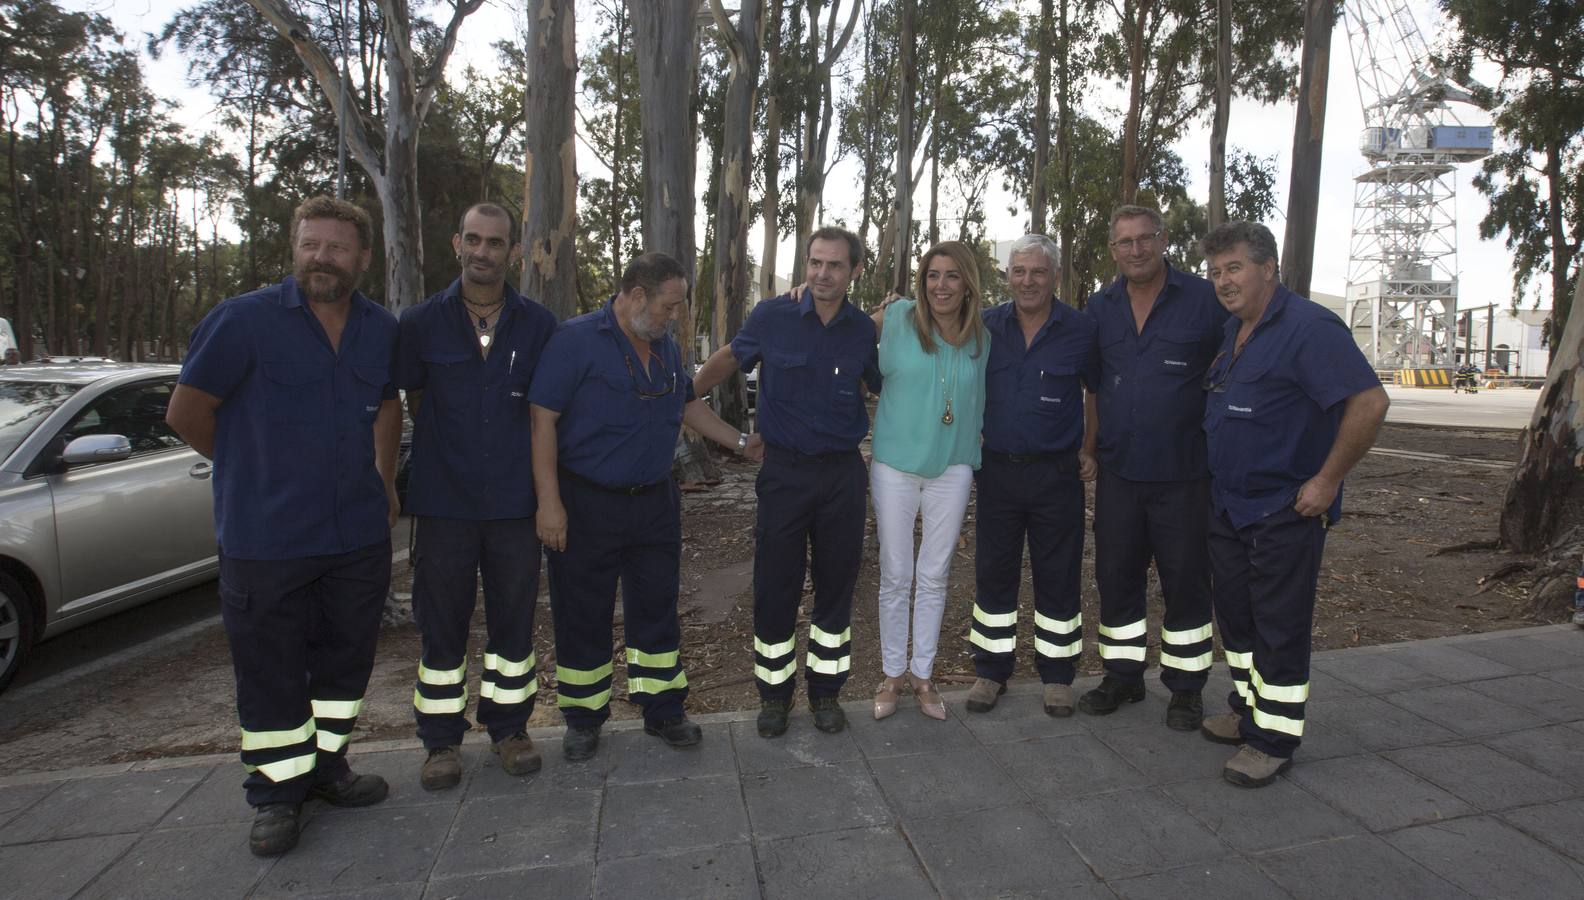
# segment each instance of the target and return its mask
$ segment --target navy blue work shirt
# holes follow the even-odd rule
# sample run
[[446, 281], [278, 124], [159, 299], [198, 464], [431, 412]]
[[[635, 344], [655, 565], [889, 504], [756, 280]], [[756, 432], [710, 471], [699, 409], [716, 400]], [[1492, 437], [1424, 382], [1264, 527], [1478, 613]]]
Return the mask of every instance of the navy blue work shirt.
[[806, 288], [797, 301], [788, 293], [757, 304], [730, 346], [741, 371], [747, 372], [760, 365], [757, 418], [758, 427], [766, 442], [804, 454], [824, 454], [855, 449], [868, 433], [870, 423], [859, 383], [863, 382], [877, 393], [881, 386], [875, 327], [872, 320], [844, 298], [828, 325], [820, 320], [811, 292]]
[[1083, 388], [1093, 389], [1099, 374], [1095, 323], [1086, 316], [1053, 297], [1050, 315], [1027, 347], [1013, 301], [1008, 301], [983, 312], [983, 321], [992, 338], [987, 364], [985, 410], [983, 430], [984, 449], [994, 452], [1023, 455], [1059, 453], [1079, 449], [1084, 428]]
[[292, 276], [279, 284], [227, 300], [209, 312], [193, 331], [180, 382], [219, 398], [214, 449], [213, 482], [217, 539], [223, 554], [238, 559], [271, 560], [338, 554], [364, 548], [389, 538], [387, 494], [375, 464], [373, 425], [382, 402], [397, 395], [391, 377], [398, 325], [393, 315], [358, 292], [352, 295], [350, 316], [335, 350]]
[[[1207, 375], [1208, 396], [1203, 424], [1207, 432], [1213, 507], [1239, 529], [1292, 505], [1301, 486], [1321, 469], [1337, 437], [1345, 399], [1380, 385], [1380, 380], [1356, 344], [1348, 328], [1334, 313], [1280, 285], [1238, 356], [1233, 353], [1240, 321], [1234, 317], [1225, 324], [1223, 344]], [[1333, 522], [1341, 515], [1341, 489], [1326, 516]]]
[[423, 392], [414, 429], [406, 511], [414, 515], [476, 520], [532, 517], [536, 509], [530, 452], [531, 428], [528, 392], [535, 366], [557, 323], [553, 315], [539, 304], [526, 301], [509, 285], [505, 285], [503, 302], [487, 359], [481, 352], [474, 320], [462, 302], [460, 279], [441, 292], [404, 311], [400, 319], [398, 364], [394, 382], [400, 389]]
[[1166, 266], [1166, 280], [1140, 332], [1134, 319], [1125, 279], [1121, 278], [1091, 297], [1085, 310], [1098, 325], [1101, 371], [1097, 393], [1099, 423], [1097, 462], [1123, 479], [1146, 482], [1197, 480], [1209, 473], [1203, 423], [1205, 374], [1222, 342], [1228, 313], [1218, 300], [1210, 281]]
[[542, 353], [528, 394], [531, 403], [558, 413], [558, 465], [584, 478], [609, 487], [632, 487], [657, 483], [670, 477], [684, 406], [695, 398], [691, 375], [683, 369], [679, 346], [670, 335], [651, 343], [651, 359], [642, 361], [618, 324], [611, 299], [601, 310], [567, 320], [557, 329]]

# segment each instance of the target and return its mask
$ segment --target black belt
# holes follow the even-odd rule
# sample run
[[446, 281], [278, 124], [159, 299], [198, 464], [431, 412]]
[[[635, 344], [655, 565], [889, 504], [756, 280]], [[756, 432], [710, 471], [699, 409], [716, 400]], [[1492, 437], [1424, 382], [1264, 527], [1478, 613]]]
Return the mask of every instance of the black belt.
[[848, 460], [858, 453], [857, 448], [820, 454], [807, 454], [778, 445], [766, 443], [765, 447], [767, 456], [776, 456], [793, 463], [825, 463]]
[[606, 485], [580, 475], [564, 467], [559, 467], [560, 475], [574, 482], [600, 491], [619, 495], [632, 496], [642, 495], [665, 485], [669, 482], [664, 480], [650, 484], [629, 486], [614, 486]]
[[1053, 453], [1029, 454], [1014, 454], [991, 451], [984, 451], [985, 456], [998, 462], [1019, 465], [1052, 462], [1076, 462], [1077, 451], [1068, 451]]

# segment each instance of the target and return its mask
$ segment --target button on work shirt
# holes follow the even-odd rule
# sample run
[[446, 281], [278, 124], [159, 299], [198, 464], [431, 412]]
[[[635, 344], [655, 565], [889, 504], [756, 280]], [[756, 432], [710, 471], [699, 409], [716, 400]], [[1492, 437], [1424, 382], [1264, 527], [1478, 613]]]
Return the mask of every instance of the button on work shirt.
[[1090, 298], [1086, 311], [1098, 325], [1101, 371], [1097, 395], [1099, 423], [1098, 463], [1111, 472], [1127, 480], [1150, 482], [1195, 480], [1205, 477], [1208, 472], [1203, 420], [1205, 372], [1221, 344], [1228, 315], [1207, 280], [1167, 267], [1165, 282], [1140, 332], [1133, 313], [1125, 279], [1121, 278]]
[[641, 360], [617, 322], [611, 301], [600, 310], [565, 321], [547, 343], [534, 375], [528, 398], [534, 404], [561, 414], [558, 423], [558, 464], [584, 478], [609, 487], [629, 487], [653, 484], [669, 478], [685, 404], [694, 399], [691, 375], [682, 369], [680, 349], [670, 336], [651, 343], [651, 359]]
[[[1226, 322], [1221, 350], [1210, 367], [1206, 383], [1210, 386], [1203, 424], [1207, 433], [1213, 506], [1239, 529], [1293, 504], [1300, 486], [1319, 472], [1336, 439], [1346, 398], [1381, 385], [1344, 323], [1330, 311], [1279, 286], [1239, 356], [1232, 355], [1240, 323], [1235, 317]], [[1341, 514], [1341, 489], [1327, 514], [1333, 523]]]
[[1093, 387], [1100, 374], [1094, 321], [1054, 298], [1049, 316], [1027, 348], [1014, 303], [1007, 301], [984, 312], [983, 319], [992, 339], [987, 369], [985, 414], [983, 432], [985, 450], [1022, 455], [1047, 454], [1077, 450], [1083, 438], [1083, 387]]
[[531, 430], [528, 394], [534, 368], [557, 323], [553, 315], [539, 304], [526, 301], [508, 284], [487, 359], [481, 352], [475, 320], [462, 302], [460, 279], [442, 292], [402, 312], [396, 384], [401, 389], [423, 391], [414, 426], [411, 471], [405, 509], [414, 515], [476, 520], [531, 517], [536, 509], [530, 456]]
[[217, 412], [213, 477], [217, 539], [224, 555], [241, 559], [291, 559], [348, 552], [388, 539], [388, 502], [383, 481], [375, 467], [373, 425], [382, 401], [396, 396], [391, 376], [398, 322], [389, 312], [356, 292], [352, 297], [350, 314], [336, 351], [291, 276], [280, 284], [221, 302], [194, 328], [180, 381], [221, 399]]
[[872, 320], [844, 299], [828, 325], [820, 320], [811, 292], [805, 289], [799, 300], [785, 294], [757, 304], [731, 344], [732, 353], [744, 373], [760, 365], [757, 415], [759, 428], [766, 442], [805, 454], [824, 454], [855, 449], [869, 431], [869, 421], [859, 381], [878, 393], [881, 385], [875, 329]]

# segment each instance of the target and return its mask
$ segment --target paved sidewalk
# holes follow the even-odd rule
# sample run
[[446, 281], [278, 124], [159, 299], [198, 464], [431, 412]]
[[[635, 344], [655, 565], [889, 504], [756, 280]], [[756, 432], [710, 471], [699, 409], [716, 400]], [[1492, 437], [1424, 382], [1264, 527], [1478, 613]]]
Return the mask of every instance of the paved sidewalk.
[[[484, 742], [466, 744], [464, 785], [435, 795], [417, 788], [417, 745], [355, 746], [354, 767], [390, 778], [392, 797], [371, 810], [338, 810], [312, 803], [300, 846], [280, 860], [256, 860], [245, 849], [249, 820], [235, 757], [174, 760], [0, 779], [0, 895], [20, 897], [789, 897], [1059, 896], [1064, 897], [1584, 897], [1584, 631], [1560, 626], [1317, 654], [1307, 738], [1293, 769], [1274, 786], [1250, 792], [1222, 782], [1218, 769], [1231, 750], [1163, 727], [1166, 693], [1154, 682], [1147, 700], [1107, 718], [1043, 716], [1036, 683], [1020, 679], [991, 714], [966, 714], [960, 693], [947, 695], [952, 718], [943, 723], [923, 718], [909, 699], [892, 719], [873, 722], [866, 701], [848, 705], [853, 727], [837, 736], [816, 733], [804, 708], [785, 737], [766, 741], [755, 736], [751, 714], [705, 717], [705, 743], [695, 751], [671, 751], [639, 730], [610, 728], [594, 762], [574, 767], [560, 760], [558, 729], [535, 735], [546, 753], [545, 771], [530, 780], [504, 776]], [[1219, 662], [1206, 699], [1220, 712], [1227, 676]]]

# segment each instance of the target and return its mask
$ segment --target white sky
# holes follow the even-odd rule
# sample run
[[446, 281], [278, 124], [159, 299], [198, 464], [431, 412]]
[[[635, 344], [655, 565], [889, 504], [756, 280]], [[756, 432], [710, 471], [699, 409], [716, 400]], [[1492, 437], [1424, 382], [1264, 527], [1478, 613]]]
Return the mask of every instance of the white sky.
[[[1364, 122], [1344, 25], [1339, 23], [1333, 38], [1313, 291], [1344, 294], [1352, 220], [1353, 177], [1365, 169], [1365, 162], [1355, 147]], [[1459, 305], [1509, 304], [1511, 296], [1511, 253], [1498, 241], [1481, 241], [1477, 227], [1488, 205], [1470, 182], [1478, 165], [1463, 165], [1457, 172]], [[1241, 101], [1233, 107], [1229, 144], [1261, 156], [1276, 156], [1278, 168], [1276, 219], [1268, 223], [1281, 241], [1295, 109], [1290, 103], [1267, 107]], [[488, 0], [486, 7], [463, 25], [453, 71], [469, 60], [493, 65], [492, 41], [514, 32], [523, 0]], [[90, 9], [107, 15], [138, 46], [186, 4], [183, 0], [61, 0], [66, 8]], [[177, 117], [199, 134], [213, 127], [213, 105], [206, 93], [185, 86], [185, 61], [172, 51], [149, 65], [149, 82], [157, 94], [181, 101]], [[1208, 193], [1208, 124], [1200, 121], [1183, 134], [1174, 147], [1187, 164], [1191, 193], [1202, 202]], [[1015, 238], [1021, 233], [1024, 214], [1012, 218], [1005, 210], [1010, 205], [1026, 208], [1024, 203], [1005, 196], [993, 183], [987, 206], [991, 239]], [[838, 198], [856, 197], [854, 169], [838, 166], [826, 183], [827, 217], [844, 214], [854, 223], [858, 212], [840, 207]], [[1433, 4], [1415, 0], [1410, 4], [1432, 45], [1441, 22]], [[580, 40], [592, 33], [583, 2], [578, 3]], [[783, 272], [790, 267], [792, 248], [785, 241], [777, 257]], [[1483, 124], [1476, 111], [1459, 110], [1465, 124]], [[756, 256], [761, 242], [756, 222], [749, 243]], [[915, 202], [915, 211], [923, 211], [928, 189]], [[593, 163], [580, 158], [581, 171], [590, 172]]]

